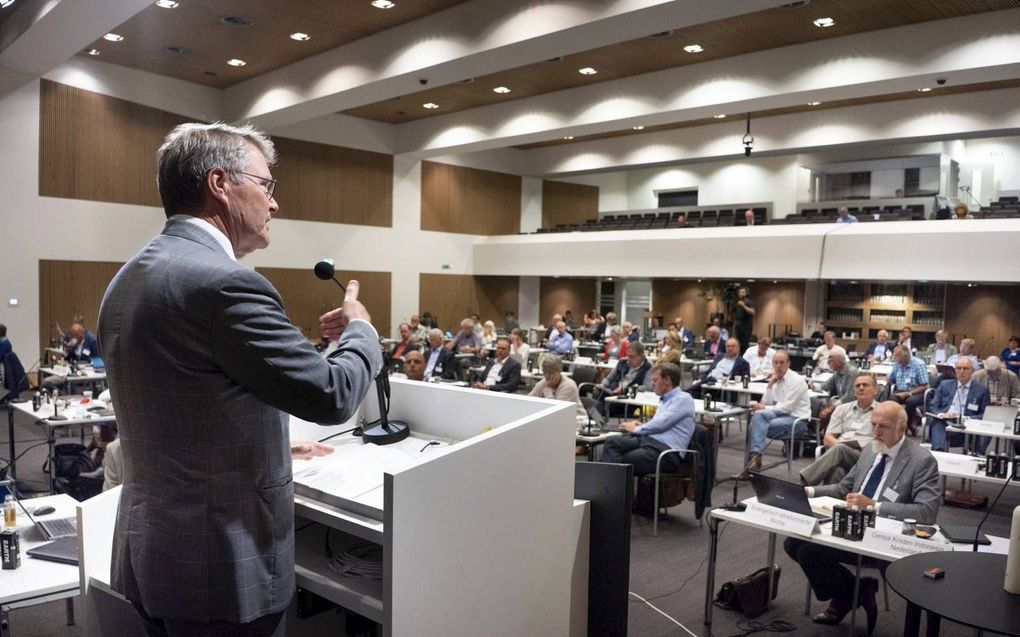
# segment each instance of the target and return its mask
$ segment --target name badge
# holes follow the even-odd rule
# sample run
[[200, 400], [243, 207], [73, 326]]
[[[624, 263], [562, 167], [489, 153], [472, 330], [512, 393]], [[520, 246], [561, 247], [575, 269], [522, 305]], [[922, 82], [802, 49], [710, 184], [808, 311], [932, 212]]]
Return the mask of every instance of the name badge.
[[978, 411], [979, 407], [977, 403], [971, 403], [967, 405], [967, 409], [973, 411]]
[[898, 497], [898, 493], [892, 488], [890, 487], [885, 489], [883, 495], [887, 500], [891, 502], [895, 502]]

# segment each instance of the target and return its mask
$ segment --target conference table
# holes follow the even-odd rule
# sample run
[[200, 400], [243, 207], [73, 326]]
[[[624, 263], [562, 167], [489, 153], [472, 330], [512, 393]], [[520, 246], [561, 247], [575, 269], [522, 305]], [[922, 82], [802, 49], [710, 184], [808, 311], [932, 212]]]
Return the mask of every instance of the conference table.
[[[970, 437], [975, 435], [986, 436], [994, 439], [995, 451], [999, 452], [999, 440], [1014, 441], [1020, 441], [1020, 435], [1013, 433], [1013, 423], [975, 419], [967, 419], [963, 427], [956, 425], [947, 425], [946, 432], [963, 433], [968, 443], [964, 445], [964, 449], [969, 448]], [[1006, 453], [1011, 461], [1015, 455], [1015, 444], [1006, 444]]]
[[86, 385], [92, 385], [94, 390], [97, 384], [101, 383], [105, 384], [107, 376], [105, 371], [98, 371], [90, 366], [82, 366], [76, 373], [71, 373], [70, 367], [64, 366], [44, 366], [39, 368], [39, 372], [44, 376], [56, 376], [64, 378], [62, 385], [69, 391], [75, 386]]

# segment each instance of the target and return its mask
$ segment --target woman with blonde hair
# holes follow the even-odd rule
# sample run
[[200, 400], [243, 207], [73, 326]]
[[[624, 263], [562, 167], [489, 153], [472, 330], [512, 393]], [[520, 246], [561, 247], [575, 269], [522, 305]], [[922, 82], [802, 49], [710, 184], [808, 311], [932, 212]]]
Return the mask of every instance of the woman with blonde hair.
[[481, 336], [483, 348], [494, 347], [497, 339], [495, 323], [490, 320], [484, 322]]

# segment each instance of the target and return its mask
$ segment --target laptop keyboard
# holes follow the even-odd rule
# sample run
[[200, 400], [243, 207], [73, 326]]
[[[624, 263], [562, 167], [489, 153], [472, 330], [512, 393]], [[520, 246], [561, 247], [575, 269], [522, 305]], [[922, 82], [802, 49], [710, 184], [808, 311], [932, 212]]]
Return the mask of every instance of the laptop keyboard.
[[43, 529], [45, 534], [51, 539], [56, 539], [76, 536], [76, 518], [64, 518], [44, 521], [38, 521], [37, 524]]

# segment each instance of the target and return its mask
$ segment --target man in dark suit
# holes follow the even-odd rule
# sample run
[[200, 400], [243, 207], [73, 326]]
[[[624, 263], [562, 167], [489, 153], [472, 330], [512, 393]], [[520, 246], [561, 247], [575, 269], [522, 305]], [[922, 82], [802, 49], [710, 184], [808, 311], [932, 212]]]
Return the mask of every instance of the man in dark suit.
[[86, 329], [84, 318], [80, 315], [73, 318], [70, 328], [63, 338], [64, 357], [69, 361], [78, 361], [87, 364], [94, 358], [101, 358], [100, 346], [94, 334]]
[[[981, 419], [990, 400], [990, 395], [986, 386], [972, 381], [974, 366], [972, 360], [966, 357], [958, 357], [954, 365], [956, 376], [955, 380], [940, 383], [929, 401], [928, 410], [940, 417], [929, 417], [929, 433], [933, 451], [949, 451], [949, 442], [946, 432], [947, 422], [957, 423], [961, 415], [970, 418]], [[984, 454], [990, 441], [988, 436], [975, 436], [975, 451]], [[957, 438], [962, 438], [964, 434], [956, 434]]]
[[505, 339], [498, 339], [496, 346], [496, 358], [490, 359], [482, 371], [475, 376], [475, 381], [472, 386], [477, 389], [484, 389], [508, 393], [515, 393], [521, 380], [521, 364], [509, 356], [509, 342]]
[[255, 128], [182, 123], [169, 134], [158, 152], [158, 187], [168, 219], [162, 231], [120, 270], [107, 289], [100, 313], [99, 330], [122, 443], [124, 482], [116, 527], [111, 570], [113, 587], [132, 602], [148, 635], [284, 635], [284, 615], [294, 593], [294, 512], [291, 456], [324, 455], [332, 450], [326, 444], [290, 442], [288, 412], [308, 421], [332, 425], [351, 419], [383, 363], [377, 333], [358, 297], [358, 282], [349, 282], [342, 306], [319, 317], [322, 336], [339, 341], [336, 351], [325, 359], [287, 318], [279, 294], [264, 277], [235, 260], [269, 244], [269, 221], [278, 208], [269, 166], [276, 161], [273, 143]]
[[607, 416], [605, 398], [612, 396], [619, 396], [632, 385], [636, 385], [642, 390], [651, 390], [651, 385], [648, 373], [652, 366], [645, 356], [645, 349], [643, 343], [638, 342], [629, 346], [626, 358], [619, 361], [611, 373], [600, 383], [596, 385], [593, 395], [598, 401], [596, 408], [601, 415]]
[[750, 376], [750, 365], [740, 354], [741, 350], [739, 340], [732, 338], [726, 342], [725, 351], [717, 355], [711, 365], [687, 391], [695, 398], [700, 398], [704, 387], [726, 382], [736, 377]]
[[459, 366], [457, 362], [455, 353], [449, 348], [444, 346], [443, 342], [444, 334], [439, 328], [432, 328], [428, 334], [429, 348], [424, 355], [426, 363], [423, 380], [427, 381], [433, 378], [437, 378], [449, 381], [457, 381], [459, 376]]
[[[934, 524], [942, 501], [936, 458], [911, 439], [906, 437], [907, 416], [903, 407], [891, 400], [874, 407], [871, 418], [874, 441], [864, 448], [858, 461], [842, 481], [836, 484], [805, 488], [809, 497], [829, 496], [846, 500], [847, 506], [874, 507], [877, 515], [897, 519], [913, 518], [922, 524]], [[856, 564], [857, 554], [790, 537], [783, 544], [787, 554], [801, 566], [819, 601], [830, 601], [828, 608], [813, 617], [816, 623], [838, 624], [851, 609], [854, 575], [842, 564]], [[877, 615], [876, 591], [878, 582], [873, 578], [861, 578], [859, 604], [867, 613], [869, 635], [872, 631]], [[865, 562], [884, 571], [889, 563], [865, 558]]]

